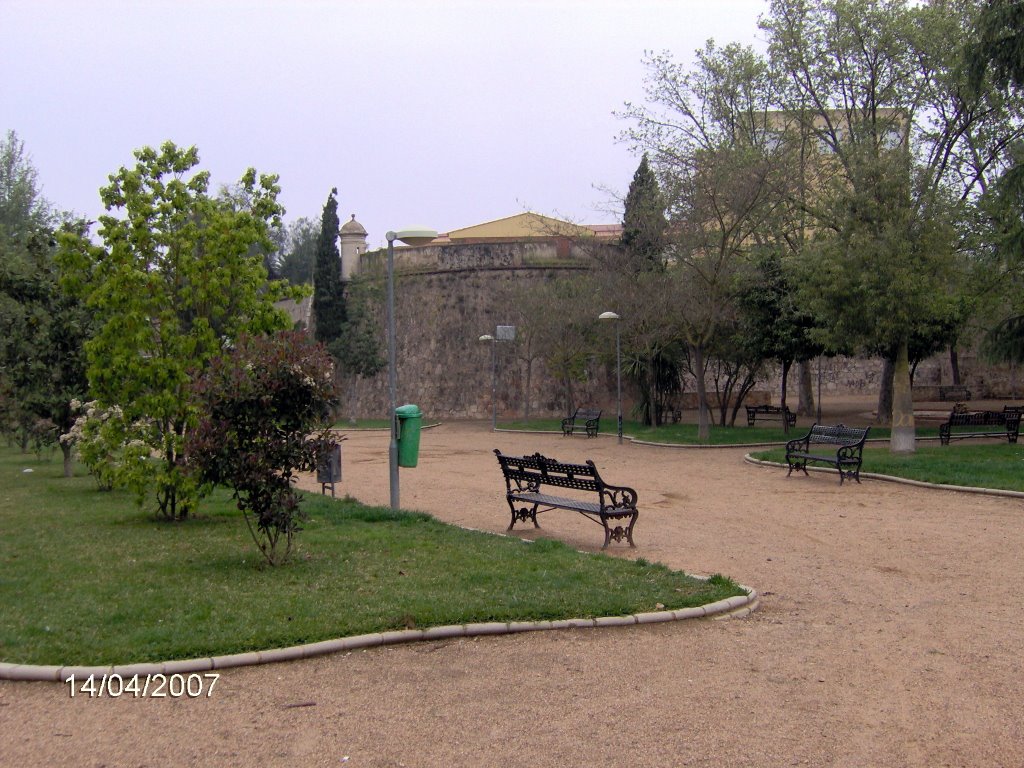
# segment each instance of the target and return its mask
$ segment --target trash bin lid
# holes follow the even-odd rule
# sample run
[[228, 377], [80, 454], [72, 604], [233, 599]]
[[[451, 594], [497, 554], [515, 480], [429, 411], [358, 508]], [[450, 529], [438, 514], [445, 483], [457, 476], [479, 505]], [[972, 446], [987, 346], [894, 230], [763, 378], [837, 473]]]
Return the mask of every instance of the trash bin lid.
[[422, 417], [422, 413], [419, 407], [414, 404], [408, 404], [397, 407], [395, 410], [396, 416], [407, 418]]

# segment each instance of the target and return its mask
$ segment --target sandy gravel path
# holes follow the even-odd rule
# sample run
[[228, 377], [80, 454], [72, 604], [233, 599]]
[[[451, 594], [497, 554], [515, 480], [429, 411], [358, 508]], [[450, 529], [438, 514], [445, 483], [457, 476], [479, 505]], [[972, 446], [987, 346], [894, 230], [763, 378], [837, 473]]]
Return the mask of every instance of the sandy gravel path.
[[[1024, 766], [1024, 635], [1019, 584], [1024, 546], [1022, 501], [868, 481], [840, 487], [834, 475], [786, 478], [785, 471], [744, 464], [742, 449], [690, 450], [616, 444], [615, 439], [491, 433], [486, 425], [452, 424], [423, 432], [421, 467], [402, 471], [402, 506], [429, 511], [445, 521], [498, 532], [508, 524], [500, 474], [491, 451], [543, 452], [568, 461], [592, 457], [609, 481], [636, 486], [642, 504], [634, 552], [619, 546], [616, 555], [643, 557], [696, 573], [722, 572], [761, 591], [761, 609], [749, 618], [730, 621], [690, 621], [623, 629], [563, 631], [407, 645], [225, 672], [210, 699], [70, 699], [64, 685], [0, 682], [0, 763], [4, 766], [579, 766]], [[387, 504], [386, 433], [353, 433], [344, 448], [344, 491], [366, 502]], [[542, 517], [543, 533], [593, 551], [601, 541], [601, 529], [576, 514], [553, 512]], [[441, 484], [434, 469], [443, 462], [450, 473]]]

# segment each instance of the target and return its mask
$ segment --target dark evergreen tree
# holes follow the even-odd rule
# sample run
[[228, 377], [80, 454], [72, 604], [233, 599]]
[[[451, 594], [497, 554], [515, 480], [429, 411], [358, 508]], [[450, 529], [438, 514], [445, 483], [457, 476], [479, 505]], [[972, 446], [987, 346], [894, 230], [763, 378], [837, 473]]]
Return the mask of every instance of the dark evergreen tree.
[[317, 245], [314, 278], [313, 311], [315, 326], [315, 337], [317, 341], [329, 345], [340, 337], [346, 320], [346, 310], [341, 275], [340, 254], [338, 246], [339, 219], [337, 213], [336, 187], [331, 192], [323, 208], [320, 233]]
[[649, 164], [645, 152], [633, 178], [625, 202], [622, 243], [634, 271], [659, 271], [664, 268], [663, 255], [667, 222], [665, 215], [665, 203], [657, 180]]

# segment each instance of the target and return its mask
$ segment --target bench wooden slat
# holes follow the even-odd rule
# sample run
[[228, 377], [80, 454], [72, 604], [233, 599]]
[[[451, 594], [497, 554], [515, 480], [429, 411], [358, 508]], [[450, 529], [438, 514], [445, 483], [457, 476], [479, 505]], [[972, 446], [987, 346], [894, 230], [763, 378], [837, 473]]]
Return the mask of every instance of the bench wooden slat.
[[[638, 516], [636, 491], [630, 487], [610, 485], [604, 482], [593, 462], [589, 460], [584, 464], [563, 463], [537, 453], [530, 456], [507, 456], [494, 448], [506, 485], [506, 498], [513, 516], [507, 530], [512, 530], [516, 522], [531, 520], [538, 529], [537, 512], [558, 508], [578, 512], [601, 524], [605, 532], [605, 540], [602, 548], [606, 548], [612, 539], [620, 541], [624, 538], [634, 547], [632, 531]], [[547, 494], [540, 490], [545, 486], [598, 494], [597, 501]], [[610, 526], [609, 521], [625, 521], [628, 517], [628, 524]]]

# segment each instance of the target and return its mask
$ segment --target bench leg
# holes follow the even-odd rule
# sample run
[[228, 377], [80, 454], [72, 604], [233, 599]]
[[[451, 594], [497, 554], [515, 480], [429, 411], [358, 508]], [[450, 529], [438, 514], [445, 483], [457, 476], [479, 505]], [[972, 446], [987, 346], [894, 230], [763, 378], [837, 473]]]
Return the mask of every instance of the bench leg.
[[507, 529], [509, 531], [513, 530], [514, 526], [517, 521], [524, 521], [531, 520], [536, 528], [540, 528], [536, 518], [538, 505], [533, 503], [532, 507], [524, 506], [516, 507], [513, 498], [508, 497], [507, 500], [511, 510], [511, 522]]
[[621, 542], [624, 537], [630, 546], [635, 548], [635, 544], [632, 537], [633, 528], [638, 517], [638, 511], [634, 510], [630, 516], [628, 525], [625, 527], [618, 525], [613, 528], [609, 527], [607, 519], [602, 516], [601, 520], [605, 533], [605, 539], [601, 549], [606, 549], [613, 538], [617, 542]]
[[805, 476], [810, 476], [806, 469], [807, 461], [805, 460], [790, 460], [787, 456], [787, 462], [789, 469], [786, 476], [789, 477], [794, 469], [798, 469], [804, 472]]

